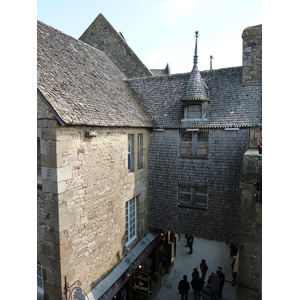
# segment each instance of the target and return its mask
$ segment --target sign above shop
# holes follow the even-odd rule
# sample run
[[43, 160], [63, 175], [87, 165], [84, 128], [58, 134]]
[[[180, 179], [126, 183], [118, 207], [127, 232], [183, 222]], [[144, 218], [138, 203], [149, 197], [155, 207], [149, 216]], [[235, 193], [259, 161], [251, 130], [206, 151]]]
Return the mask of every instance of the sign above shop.
[[149, 280], [149, 276], [147, 273], [136, 271], [134, 274], [134, 287], [135, 291], [140, 293], [147, 294], [152, 294], [151, 290], [150, 292]]

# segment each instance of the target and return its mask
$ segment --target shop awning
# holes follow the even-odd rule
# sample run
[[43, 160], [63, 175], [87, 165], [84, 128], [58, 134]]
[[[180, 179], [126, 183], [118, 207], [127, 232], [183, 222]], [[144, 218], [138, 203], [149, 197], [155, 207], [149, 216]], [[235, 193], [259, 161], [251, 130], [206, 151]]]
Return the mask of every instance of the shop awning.
[[[120, 289], [138, 267], [150, 254], [162, 237], [160, 232], [155, 231], [148, 233], [112, 271], [95, 287], [91, 291], [88, 295], [89, 300], [94, 300], [111, 299]], [[127, 276], [128, 273], [130, 276]]]

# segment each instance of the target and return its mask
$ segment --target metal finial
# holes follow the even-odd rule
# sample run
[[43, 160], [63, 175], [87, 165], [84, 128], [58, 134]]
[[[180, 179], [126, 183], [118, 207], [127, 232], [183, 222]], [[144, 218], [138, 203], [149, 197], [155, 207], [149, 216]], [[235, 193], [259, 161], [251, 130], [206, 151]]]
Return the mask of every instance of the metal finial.
[[196, 31], [195, 34], [196, 39], [195, 44], [195, 51], [194, 60], [194, 64], [195, 66], [198, 62], [197, 48], [197, 44], [198, 34], [200, 32]]

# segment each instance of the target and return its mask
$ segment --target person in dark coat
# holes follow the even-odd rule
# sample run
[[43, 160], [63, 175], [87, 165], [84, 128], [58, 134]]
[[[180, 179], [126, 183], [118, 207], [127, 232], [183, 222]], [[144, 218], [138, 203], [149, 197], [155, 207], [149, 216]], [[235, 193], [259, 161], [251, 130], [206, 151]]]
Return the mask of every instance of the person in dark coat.
[[221, 298], [222, 298], [222, 292], [225, 281], [225, 275], [222, 271], [222, 268], [219, 266], [217, 270], [217, 275], [219, 276], [220, 280], [218, 293], [218, 297]]
[[203, 288], [204, 284], [203, 280], [200, 276], [196, 281], [195, 285], [194, 286], [194, 300], [200, 300], [201, 298], [201, 292]]
[[196, 266], [193, 270], [192, 275], [192, 279], [195, 279], [193, 278], [197, 279], [201, 276], [200, 275], [197, 267]]
[[194, 239], [193, 236], [188, 236], [187, 239], [187, 244], [190, 250], [189, 254], [192, 254], [193, 252], [193, 243]]
[[233, 257], [237, 255], [238, 250], [237, 246], [231, 243], [229, 246], [230, 250], [230, 257]]
[[192, 279], [191, 284], [192, 288], [194, 291], [194, 300], [198, 300], [197, 295], [196, 287], [197, 285], [198, 280], [200, 277], [199, 270], [198, 272], [197, 267], [195, 267], [192, 274]]
[[188, 300], [188, 293], [190, 288], [190, 284], [187, 280], [187, 275], [183, 275], [183, 279], [179, 282], [178, 286], [179, 294], [181, 294], [181, 300]]
[[203, 282], [205, 282], [206, 272], [207, 274], [208, 267], [205, 260], [206, 259], [202, 259], [200, 266], [200, 268], [202, 275]]

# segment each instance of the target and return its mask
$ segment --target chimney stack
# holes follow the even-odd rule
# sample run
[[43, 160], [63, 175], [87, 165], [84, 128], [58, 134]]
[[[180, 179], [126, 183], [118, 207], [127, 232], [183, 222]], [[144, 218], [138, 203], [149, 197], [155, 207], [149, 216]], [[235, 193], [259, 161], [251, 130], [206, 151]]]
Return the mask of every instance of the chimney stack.
[[245, 28], [242, 34], [243, 42], [243, 57], [242, 84], [246, 85], [261, 84], [262, 82], [262, 25], [258, 25]]

